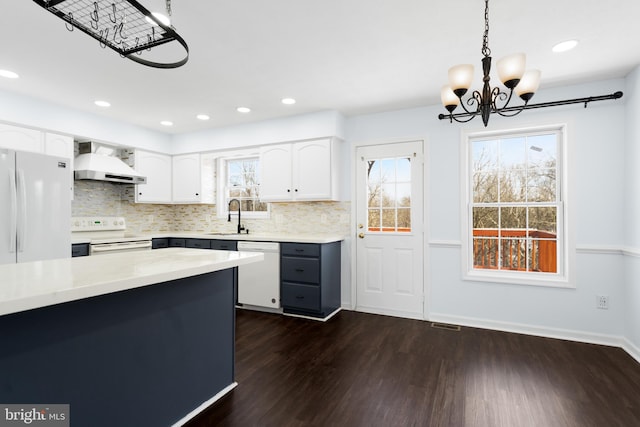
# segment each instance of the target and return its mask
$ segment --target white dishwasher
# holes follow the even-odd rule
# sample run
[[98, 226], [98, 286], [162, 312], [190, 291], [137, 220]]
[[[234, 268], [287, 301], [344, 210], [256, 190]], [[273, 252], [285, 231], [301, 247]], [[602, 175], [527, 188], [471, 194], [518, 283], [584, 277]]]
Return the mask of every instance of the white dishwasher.
[[238, 304], [275, 309], [281, 308], [280, 301], [280, 243], [274, 242], [238, 241], [237, 250], [247, 252], [260, 252], [264, 254], [264, 261], [238, 266]]

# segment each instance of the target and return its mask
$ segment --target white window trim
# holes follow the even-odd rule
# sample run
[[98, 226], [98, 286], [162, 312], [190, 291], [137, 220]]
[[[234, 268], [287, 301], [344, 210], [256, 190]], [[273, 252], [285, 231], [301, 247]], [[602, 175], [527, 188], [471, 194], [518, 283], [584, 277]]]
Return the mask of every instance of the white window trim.
[[[570, 204], [572, 172], [568, 153], [572, 152], [567, 124], [549, 124], [493, 131], [461, 131], [460, 151], [461, 213], [461, 264], [462, 280], [471, 281], [564, 288], [576, 288], [573, 277], [575, 262], [575, 243], [573, 235]], [[562, 216], [564, 221], [558, 221], [558, 238], [559, 252], [557, 273], [547, 273], [485, 270], [475, 269], [471, 266], [472, 254], [472, 219], [470, 213], [471, 187], [470, 188], [471, 154], [469, 139], [488, 138], [521, 133], [529, 134], [547, 131], [559, 131], [562, 139], [559, 154], [560, 175], [562, 179], [560, 184]]]
[[[218, 153], [216, 160], [217, 176], [217, 181], [216, 185], [217, 193], [216, 201], [217, 219], [227, 219], [229, 213], [228, 206], [225, 200], [226, 192], [226, 184], [227, 180], [226, 173], [226, 161], [252, 157], [260, 157], [260, 153], [258, 149], [248, 149]], [[270, 209], [271, 205], [267, 202], [267, 212], [242, 212], [242, 218], [251, 219], [270, 219]], [[232, 210], [232, 214], [237, 211]]]

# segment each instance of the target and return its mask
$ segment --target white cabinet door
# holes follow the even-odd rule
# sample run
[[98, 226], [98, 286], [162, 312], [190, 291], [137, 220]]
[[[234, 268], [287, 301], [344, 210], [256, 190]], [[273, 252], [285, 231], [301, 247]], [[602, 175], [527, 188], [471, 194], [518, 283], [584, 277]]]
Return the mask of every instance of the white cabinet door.
[[201, 202], [201, 173], [200, 154], [190, 154], [173, 156], [172, 160], [173, 166], [173, 202], [180, 203], [197, 203]]
[[293, 172], [294, 200], [326, 200], [332, 198], [332, 182], [331, 141], [328, 139], [297, 143], [293, 145]]
[[260, 153], [260, 199], [264, 201], [285, 201], [293, 199], [292, 176], [292, 163], [291, 156], [292, 144], [275, 145], [262, 147]]
[[73, 165], [74, 159], [74, 141], [72, 136], [49, 133], [45, 133], [44, 138], [44, 150], [45, 154], [60, 157], [68, 158], [69, 160], [67, 166], [70, 176], [70, 184], [71, 198], [73, 201], [74, 187], [73, 188], [74, 181], [74, 169]]
[[336, 142], [330, 138], [270, 146], [266, 146], [261, 149], [260, 163], [261, 167], [261, 182], [260, 199], [264, 201], [295, 201], [324, 200], [339, 200], [337, 188], [338, 180], [337, 175], [338, 169], [335, 147]]
[[0, 124], [0, 147], [14, 150], [44, 153], [44, 141], [43, 132], [36, 130], [18, 127], [4, 124]]
[[147, 183], [136, 185], [135, 201], [138, 203], [171, 203], [172, 199], [171, 195], [172, 185], [172, 161], [171, 156], [157, 153], [135, 150], [135, 170], [147, 178]]

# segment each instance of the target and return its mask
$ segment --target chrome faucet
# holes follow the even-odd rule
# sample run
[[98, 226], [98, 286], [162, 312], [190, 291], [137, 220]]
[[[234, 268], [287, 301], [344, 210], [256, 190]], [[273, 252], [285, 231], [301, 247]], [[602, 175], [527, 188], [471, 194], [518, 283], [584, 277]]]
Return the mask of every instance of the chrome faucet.
[[228, 204], [228, 222], [231, 222], [231, 205], [233, 201], [237, 202], [238, 208], [238, 216], [237, 233], [240, 234], [242, 230], [246, 229], [241, 224], [241, 204], [239, 200], [237, 199], [231, 199]]

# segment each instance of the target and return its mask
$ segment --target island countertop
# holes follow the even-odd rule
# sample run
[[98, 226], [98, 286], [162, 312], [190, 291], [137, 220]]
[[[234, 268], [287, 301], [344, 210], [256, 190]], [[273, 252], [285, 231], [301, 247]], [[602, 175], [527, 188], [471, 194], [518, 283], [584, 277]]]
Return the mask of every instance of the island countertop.
[[253, 252], [239, 252], [177, 248], [169, 248], [161, 250], [119, 253], [104, 255], [0, 265], [0, 316], [52, 305], [155, 284], [230, 268], [263, 260], [264, 254]]

